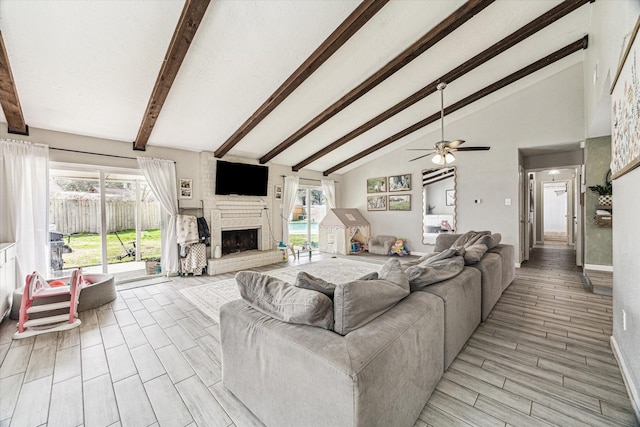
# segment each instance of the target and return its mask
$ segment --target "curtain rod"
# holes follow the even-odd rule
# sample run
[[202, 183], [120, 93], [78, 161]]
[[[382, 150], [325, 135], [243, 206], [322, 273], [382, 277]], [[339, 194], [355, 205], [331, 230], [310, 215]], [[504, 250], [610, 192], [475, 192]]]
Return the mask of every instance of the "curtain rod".
[[[323, 180], [318, 179], [314, 179], [308, 178], [299, 177], [299, 179], [304, 180], [320, 182]], [[280, 175], [282, 178], [287, 177], [287, 175]], [[339, 183], [339, 181], [336, 181], [334, 180], [335, 183]]]
[[[126, 159], [135, 160], [137, 161], [137, 157], [122, 156], [109, 154], [96, 153], [78, 150], [65, 149], [59, 148], [50, 147], [49, 150], [54, 150], [77, 153], [93, 155], [110, 157]], [[175, 160], [173, 163], [176, 164]]]

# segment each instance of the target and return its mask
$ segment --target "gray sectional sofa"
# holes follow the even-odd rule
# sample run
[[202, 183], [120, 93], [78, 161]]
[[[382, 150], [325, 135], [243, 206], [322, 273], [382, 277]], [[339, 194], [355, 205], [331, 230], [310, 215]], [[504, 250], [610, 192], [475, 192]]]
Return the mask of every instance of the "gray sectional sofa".
[[[462, 250], [452, 257], [450, 247], [461, 235], [441, 234], [436, 244], [437, 258], [427, 256], [414, 266], [401, 266], [397, 259], [391, 258], [375, 276], [337, 285], [301, 274], [294, 285], [252, 272], [242, 272], [235, 276], [243, 298], [223, 305], [220, 311], [220, 330], [223, 384], [267, 426], [412, 426], [443, 374], [479, 324], [484, 320], [515, 275], [515, 265], [513, 245], [493, 245], [476, 262], [461, 262]], [[370, 292], [374, 289], [385, 289], [383, 296], [377, 297]]]

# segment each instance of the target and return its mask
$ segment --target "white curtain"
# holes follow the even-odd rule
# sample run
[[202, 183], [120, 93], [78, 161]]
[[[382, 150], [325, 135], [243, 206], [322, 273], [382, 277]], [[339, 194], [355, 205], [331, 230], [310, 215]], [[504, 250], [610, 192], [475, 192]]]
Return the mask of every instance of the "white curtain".
[[154, 194], [163, 208], [163, 217], [161, 235], [161, 256], [162, 270], [167, 274], [179, 271], [179, 259], [176, 230], [176, 217], [179, 213], [178, 204], [177, 181], [176, 177], [175, 164], [173, 161], [143, 157], [137, 157], [138, 163], [144, 175]]
[[335, 190], [335, 182], [332, 180], [326, 180], [322, 179], [321, 182], [322, 187], [325, 197], [327, 205], [329, 209], [333, 209], [337, 208], [335, 198], [336, 197]]
[[288, 219], [292, 211], [295, 204], [299, 182], [299, 177], [295, 176], [286, 176], [284, 180], [283, 205], [283, 210], [282, 214], [283, 222], [283, 242], [287, 245], [289, 240]]
[[25, 142], [0, 139], [0, 200], [2, 204], [2, 215], [0, 215], [0, 242], [16, 242], [16, 287], [20, 287], [28, 274], [36, 271], [47, 276], [49, 269], [49, 248], [48, 217], [49, 207], [48, 192], [49, 170], [49, 150], [47, 146]]

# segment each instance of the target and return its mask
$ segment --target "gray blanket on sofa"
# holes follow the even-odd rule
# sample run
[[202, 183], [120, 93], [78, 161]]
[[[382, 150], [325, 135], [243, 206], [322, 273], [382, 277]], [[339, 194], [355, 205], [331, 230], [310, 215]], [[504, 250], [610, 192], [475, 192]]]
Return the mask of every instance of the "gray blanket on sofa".
[[452, 248], [436, 254], [422, 261], [417, 265], [406, 268], [405, 273], [409, 281], [411, 291], [421, 290], [428, 286], [454, 277], [462, 271], [465, 265], [464, 257], [460, 255], [456, 249]]

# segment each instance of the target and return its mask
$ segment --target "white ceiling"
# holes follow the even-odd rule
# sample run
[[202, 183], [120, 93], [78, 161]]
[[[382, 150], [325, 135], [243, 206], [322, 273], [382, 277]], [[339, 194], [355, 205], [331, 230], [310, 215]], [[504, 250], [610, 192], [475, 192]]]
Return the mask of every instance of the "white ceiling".
[[[4, 0], [0, 3], [0, 25], [27, 126], [130, 142], [136, 138], [151, 92], [183, 7], [184, 1]], [[211, 1], [149, 139], [149, 145], [200, 151], [216, 151], [307, 58], [360, 3], [350, 0], [277, 1], [273, 0]], [[259, 159], [343, 95], [370, 76], [458, 8], [464, 1], [412, 0], [392, 0], [291, 95], [228, 153], [232, 155]], [[498, 0], [350, 106], [272, 160], [275, 164], [296, 164], [485, 49], [560, 3], [552, 0]], [[589, 3], [450, 84], [444, 92], [446, 106], [575, 41], [588, 33]], [[435, 93], [306, 167], [322, 172], [439, 110], [439, 93]], [[582, 50], [452, 115], [461, 116], [583, 60]], [[418, 131], [385, 148], [391, 151], [418, 138]], [[384, 149], [341, 169], [341, 173], [384, 153]], [[425, 130], [440, 129], [437, 121]], [[7, 122], [1, 111], [0, 121]]]

